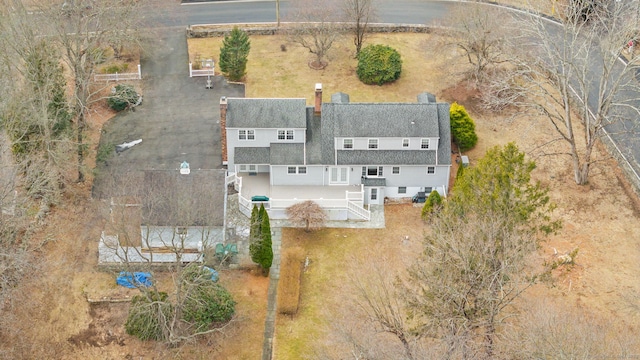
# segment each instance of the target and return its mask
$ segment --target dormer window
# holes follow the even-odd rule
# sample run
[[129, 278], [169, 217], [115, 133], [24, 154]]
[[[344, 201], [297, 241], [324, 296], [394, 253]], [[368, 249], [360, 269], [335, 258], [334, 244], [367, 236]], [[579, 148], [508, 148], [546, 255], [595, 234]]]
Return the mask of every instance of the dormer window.
[[429, 149], [430, 147], [430, 139], [426, 138], [422, 138], [421, 141], [421, 149]]
[[351, 138], [347, 138], [349, 139], [343, 139], [343, 149], [353, 149], [353, 139]]
[[369, 139], [368, 142], [368, 148], [371, 149], [378, 149], [378, 139]]
[[402, 147], [404, 148], [408, 148], [410, 143], [410, 139], [409, 138], [406, 138], [402, 139]]

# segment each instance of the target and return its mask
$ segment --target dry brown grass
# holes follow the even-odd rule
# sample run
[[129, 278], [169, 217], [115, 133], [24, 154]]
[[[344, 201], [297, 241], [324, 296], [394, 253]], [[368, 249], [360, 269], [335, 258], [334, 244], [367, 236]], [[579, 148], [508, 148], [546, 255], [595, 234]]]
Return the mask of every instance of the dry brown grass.
[[[426, 91], [436, 94], [459, 81], [460, 75], [455, 70], [455, 66], [449, 69], [449, 76], [442, 76], [441, 71], [433, 71], [452, 63], [454, 56], [457, 60], [457, 53], [445, 54], [435, 54], [432, 48], [434, 37], [428, 34], [374, 34], [368, 40], [368, 44], [384, 44], [393, 47], [402, 55], [403, 67], [401, 78], [393, 83], [380, 86], [363, 84], [357, 79], [356, 72], [357, 62], [354, 58], [354, 49], [350, 38], [342, 38], [329, 52], [329, 65], [323, 70], [313, 70], [307, 64], [313, 57], [305, 49], [290, 43], [282, 36], [251, 36], [251, 50], [247, 67], [246, 86], [246, 97], [277, 98], [306, 98], [309, 105], [313, 104], [314, 90], [315, 83], [323, 83], [323, 101], [329, 101], [332, 93], [343, 92], [349, 94], [352, 102], [415, 102], [417, 94]], [[219, 59], [219, 49], [222, 43], [222, 38], [208, 38], [204, 39], [189, 39], [189, 52], [191, 60], [198, 54], [204, 58]], [[281, 51], [283, 43], [288, 50]]]

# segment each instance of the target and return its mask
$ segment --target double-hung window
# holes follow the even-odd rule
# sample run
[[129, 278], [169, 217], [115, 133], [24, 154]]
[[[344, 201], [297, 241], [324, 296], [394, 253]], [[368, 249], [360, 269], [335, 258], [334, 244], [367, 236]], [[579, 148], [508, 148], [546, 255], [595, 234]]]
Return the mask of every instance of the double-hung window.
[[351, 138], [347, 138], [343, 139], [343, 149], [353, 149], [353, 139]]
[[278, 130], [278, 140], [294, 140], [294, 130]]
[[255, 140], [255, 130], [241, 129], [242, 130], [238, 130], [238, 139], [241, 140]]
[[371, 149], [378, 149], [378, 140], [377, 138], [375, 139], [369, 139], [368, 142], [368, 148]]
[[426, 138], [422, 138], [421, 141], [421, 149], [429, 149], [430, 147], [430, 139]]
[[435, 166], [428, 166], [427, 169], [427, 174], [435, 174]]
[[288, 166], [287, 169], [287, 173], [290, 174], [305, 174], [307, 173], [307, 169], [306, 166]]
[[402, 147], [404, 148], [408, 148], [410, 144], [410, 140], [409, 138], [406, 138], [402, 139]]
[[399, 166], [395, 166], [393, 167], [392, 168], [392, 174], [396, 175], [400, 174], [400, 168]]

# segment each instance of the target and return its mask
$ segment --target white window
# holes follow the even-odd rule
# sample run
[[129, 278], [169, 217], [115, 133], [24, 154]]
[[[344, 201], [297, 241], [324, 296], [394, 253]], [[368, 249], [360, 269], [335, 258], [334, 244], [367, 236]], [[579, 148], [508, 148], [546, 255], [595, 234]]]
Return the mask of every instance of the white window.
[[239, 165], [239, 171], [242, 172], [248, 172], [246, 171], [252, 172], [256, 172], [256, 165]]
[[366, 167], [362, 167], [362, 176], [371, 177], [382, 177], [383, 175], [383, 168], [382, 166], [378, 167], [374, 166], [370, 166]]
[[377, 188], [373, 188], [371, 189], [370, 198], [372, 200], [377, 200], [378, 189]]
[[287, 173], [290, 174], [306, 174], [307, 172], [307, 168], [304, 166], [298, 166], [300, 167], [293, 166], [289, 166], [287, 169]]
[[426, 138], [422, 138], [421, 141], [421, 149], [429, 149], [430, 145], [430, 139]]
[[410, 139], [409, 138], [406, 138], [402, 139], [402, 147], [404, 148], [408, 148], [410, 143]]
[[427, 174], [435, 174], [435, 166], [428, 166], [427, 169]]
[[343, 149], [353, 149], [353, 139], [349, 138], [350, 139], [343, 139]]
[[278, 140], [294, 140], [294, 130], [278, 130]]
[[406, 187], [399, 187], [398, 190], [398, 194], [406, 194], [406, 189], [407, 191]]
[[398, 166], [394, 166], [392, 169], [392, 174], [400, 174], [400, 167]]
[[368, 148], [371, 149], [378, 149], [378, 139], [369, 139], [368, 142]]
[[255, 130], [238, 130], [238, 139], [241, 140], [255, 140]]

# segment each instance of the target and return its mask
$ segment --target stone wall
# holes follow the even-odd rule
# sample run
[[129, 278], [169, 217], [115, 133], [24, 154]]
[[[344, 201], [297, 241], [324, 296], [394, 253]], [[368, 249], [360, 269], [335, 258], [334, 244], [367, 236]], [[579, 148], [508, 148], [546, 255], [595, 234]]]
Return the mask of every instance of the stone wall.
[[[186, 28], [188, 38], [222, 37], [228, 34], [236, 25], [250, 35], [274, 35], [284, 31], [287, 25], [283, 24], [278, 28], [276, 23], [265, 23], [263, 24], [234, 24], [202, 25], [191, 25]], [[417, 25], [413, 24], [409, 25], [385, 24], [369, 24], [370, 32], [377, 33], [428, 33], [432, 32], [433, 28], [425, 25]], [[351, 26], [347, 24], [346, 27]]]

